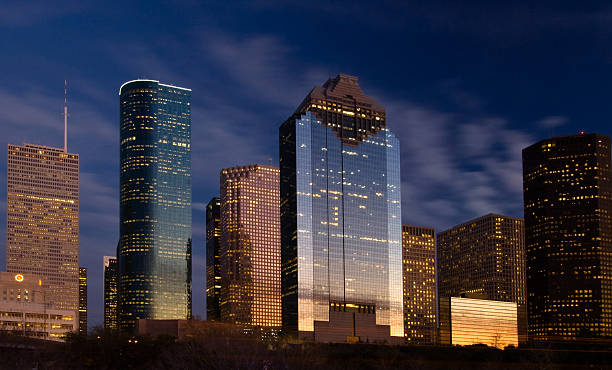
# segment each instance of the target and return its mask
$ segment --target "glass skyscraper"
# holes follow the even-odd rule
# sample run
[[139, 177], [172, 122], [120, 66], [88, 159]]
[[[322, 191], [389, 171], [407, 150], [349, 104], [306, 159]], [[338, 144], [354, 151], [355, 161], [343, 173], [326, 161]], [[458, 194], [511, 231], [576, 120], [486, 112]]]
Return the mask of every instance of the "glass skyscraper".
[[281, 213], [282, 247], [282, 304], [283, 326], [287, 330], [318, 341], [336, 342], [355, 341], [388, 341], [395, 337], [403, 337], [402, 252], [400, 166], [400, 151], [398, 138], [386, 128], [385, 109], [375, 100], [365, 95], [359, 86], [357, 77], [341, 74], [312, 90], [294, 113], [280, 128]]
[[151, 80], [135, 80], [123, 84], [120, 90], [120, 243], [117, 257], [119, 262], [119, 321], [121, 328], [132, 329], [138, 319], [188, 319], [191, 315], [191, 104], [191, 90], [164, 84]]
[[580, 134], [545, 139], [526, 148], [522, 151], [527, 281], [527, 293], [529, 338], [534, 341], [597, 341], [612, 338], [612, 189], [610, 137], [598, 134]]

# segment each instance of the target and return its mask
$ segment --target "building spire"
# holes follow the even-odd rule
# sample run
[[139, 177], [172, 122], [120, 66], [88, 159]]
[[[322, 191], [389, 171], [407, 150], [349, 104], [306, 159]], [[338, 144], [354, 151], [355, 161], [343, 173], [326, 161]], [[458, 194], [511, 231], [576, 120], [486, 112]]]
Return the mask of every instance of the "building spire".
[[64, 110], [63, 114], [64, 118], [64, 152], [67, 152], [67, 123], [68, 117], [67, 96], [67, 81], [65, 78], [64, 91]]

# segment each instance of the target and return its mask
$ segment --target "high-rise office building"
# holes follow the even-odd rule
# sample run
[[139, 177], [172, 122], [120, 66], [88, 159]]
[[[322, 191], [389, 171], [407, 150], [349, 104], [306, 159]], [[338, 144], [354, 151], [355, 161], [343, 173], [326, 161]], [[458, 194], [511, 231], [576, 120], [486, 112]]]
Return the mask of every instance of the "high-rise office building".
[[220, 208], [221, 204], [220, 198], [214, 196], [207, 205], [206, 210], [206, 307], [206, 319], [210, 321], [220, 321], [220, 316], [219, 300], [221, 288], [220, 248], [221, 228]]
[[429, 344], [436, 343], [437, 324], [436, 317], [436, 263], [435, 232], [433, 228], [408, 225], [402, 225], [403, 285], [404, 309], [404, 335], [408, 343]]
[[404, 335], [402, 281], [400, 158], [399, 140], [386, 126], [385, 109], [374, 99], [365, 95], [360, 88], [357, 77], [341, 74], [312, 90], [289, 119], [279, 128], [280, 142], [283, 326], [289, 331], [319, 341], [335, 342], [358, 341], [401, 341]]
[[191, 315], [191, 159], [191, 90], [164, 84], [151, 80], [134, 80], [122, 85], [119, 92], [120, 98], [120, 243], [117, 257], [119, 262], [119, 320], [121, 328], [133, 329], [138, 319], [188, 319]]
[[271, 327], [281, 327], [280, 249], [279, 172], [278, 167], [257, 164], [223, 169], [221, 173], [220, 184], [221, 203], [220, 208], [221, 230], [220, 262], [221, 268], [221, 283], [220, 310], [221, 320], [235, 324]]
[[119, 328], [118, 323], [118, 263], [116, 257], [108, 256], [104, 256], [104, 284], [104, 329], [115, 330]]
[[527, 276], [529, 327], [530, 340], [541, 341], [612, 339], [612, 194], [610, 137], [598, 134], [579, 134], [543, 140], [523, 150], [523, 178]]
[[79, 154], [68, 153], [63, 149], [27, 144], [21, 146], [8, 144], [7, 184], [7, 248], [6, 263], [8, 272], [33, 274], [41, 277], [47, 286], [46, 300], [58, 309], [78, 311], [79, 258]]
[[87, 286], [87, 268], [83, 267], [79, 267], [79, 304], [78, 313], [79, 329], [79, 333], [86, 335], [87, 333], [87, 313], [88, 309]]
[[437, 235], [438, 293], [441, 301], [447, 297], [459, 296], [465, 293], [487, 300], [517, 302], [519, 342], [527, 341], [527, 319], [526, 302], [524, 224], [523, 219], [495, 214], [489, 214], [456, 226]]

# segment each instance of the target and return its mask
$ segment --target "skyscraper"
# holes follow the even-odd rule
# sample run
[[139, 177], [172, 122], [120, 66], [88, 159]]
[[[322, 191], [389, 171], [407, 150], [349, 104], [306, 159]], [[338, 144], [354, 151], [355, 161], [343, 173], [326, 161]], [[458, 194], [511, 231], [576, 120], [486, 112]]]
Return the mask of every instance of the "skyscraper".
[[79, 259], [79, 156], [57, 148], [28, 144], [21, 146], [8, 144], [7, 184], [7, 251], [6, 260], [8, 272], [33, 274], [41, 277], [47, 286], [46, 300], [57, 308], [78, 311]]
[[119, 328], [118, 323], [118, 263], [116, 257], [104, 256], [104, 329], [115, 330]]
[[220, 210], [221, 200], [217, 196], [211, 199], [206, 208], [206, 303], [207, 307], [206, 312], [206, 319], [210, 321], [220, 321], [220, 316], [219, 300], [221, 288], [220, 248], [221, 226]]
[[527, 338], [525, 271], [524, 223], [522, 219], [495, 214], [489, 214], [456, 226], [437, 235], [438, 290], [440, 301], [449, 297], [456, 297], [466, 293], [470, 296], [487, 300], [513, 302], [517, 303], [518, 333], [520, 342], [525, 342]]
[[598, 134], [578, 134], [543, 140], [523, 150], [523, 179], [528, 301], [530, 339], [536, 341], [588, 340], [612, 337], [612, 185], [610, 169], [610, 137]]
[[403, 225], [402, 232], [404, 307], [404, 335], [408, 343], [432, 344], [436, 343], [436, 334], [437, 330], [436, 323], [436, 265], [435, 232], [433, 228]]
[[220, 310], [221, 320], [237, 324], [280, 328], [281, 324], [280, 250], [279, 171], [278, 167], [257, 164], [223, 169], [221, 173], [220, 186], [221, 204], [220, 208], [221, 230], [220, 262], [221, 268], [221, 283]]
[[79, 323], [79, 333], [86, 335], [87, 333], [87, 313], [88, 309], [87, 286], [87, 268], [83, 267], [79, 267], [79, 313], [78, 317]]
[[283, 326], [299, 335], [321, 341], [389, 341], [404, 337], [403, 322], [400, 166], [399, 140], [386, 127], [385, 109], [374, 99], [365, 95], [360, 88], [357, 77], [340, 74], [312, 90], [289, 119], [279, 128], [280, 142]]
[[120, 99], [120, 242], [118, 254], [119, 268], [119, 320], [121, 328], [132, 329], [138, 319], [188, 319], [191, 315], [191, 108], [191, 90], [164, 84], [151, 80], [134, 80], [122, 85], [119, 92]]

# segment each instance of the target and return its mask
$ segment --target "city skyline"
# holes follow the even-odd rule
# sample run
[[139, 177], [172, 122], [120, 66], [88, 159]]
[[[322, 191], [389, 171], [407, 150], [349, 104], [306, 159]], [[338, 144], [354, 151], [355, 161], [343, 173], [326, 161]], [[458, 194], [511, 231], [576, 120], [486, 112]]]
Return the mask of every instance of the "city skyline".
[[[90, 325], [102, 324], [101, 274], [100, 255], [114, 255], [118, 234], [118, 163], [117, 88], [121, 83], [142, 76], [194, 88], [194, 314], [204, 316], [203, 274], [196, 271], [204, 271], [204, 205], [215, 194], [219, 169], [249, 162], [267, 163], [267, 158], [277, 158], [276, 125], [308, 90], [339, 71], [359, 75], [366, 90], [387, 106], [391, 126], [403, 144], [403, 222], [442, 229], [491, 211], [522, 217], [520, 150], [551, 135], [587, 132], [612, 133], [606, 125], [609, 108], [605, 107], [602, 88], [612, 76], [604, 69], [602, 41], [606, 33], [587, 24], [598, 6], [582, 10], [574, 16], [571, 8], [563, 6], [549, 13], [539, 7], [510, 17], [515, 23], [537, 28], [540, 38], [535, 40], [503, 21], [494, 26], [483, 18], [486, 13], [499, 20], [505, 9], [469, 10], [470, 27], [460, 20], [455, 7], [443, 14], [460, 31], [456, 37], [476, 35], [483, 45], [461, 42], [459, 46], [445, 50], [446, 40], [457, 40], [446, 27], [428, 29], [417, 34], [425, 36], [421, 43], [409, 38], [402, 51], [388, 47], [423, 23], [436, 21], [430, 8], [414, 12], [415, 25], [390, 24], [369, 36], [382, 12], [360, 5], [371, 11], [372, 20], [363, 20], [365, 29], [356, 31], [361, 38], [351, 38], [350, 45], [332, 45], [325, 37], [307, 37], [320, 35], [294, 6], [292, 14], [305, 21], [306, 31], [285, 31], [283, 19], [276, 25], [268, 19], [276, 14], [270, 8], [256, 9], [251, 5], [233, 14], [235, 21], [223, 16], [222, 4], [211, 13], [220, 16], [208, 29], [189, 24], [182, 28], [186, 41], [160, 29], [152, 33], [161, 41], [145, 42], [154, 38], [147, 34], [160, 25], [160, 15], [147, 20], [132, 8], [125, 10], [143, 30], [116, 25], [120, 17], [103, 10], [86, 29], [106, 33], [104, 45], [79, 36], [82, 24], [73, 17], [77, 14], [92, 16], [91, 3], [80, 7], [62, 6], [55, 10], [34, 15], [13, 8], [14, 21], [0, 16], [0, 26], [13, 36], [8, 46], [12, 51], [0, 63], [6, 70], [16, 71], [7, 76], [0, 93], [3, 97], [3, 149], [6, 143], [21, 144], [24, 142], [62, 147], [63, 79], [68, 76], [69, 134], [70, 151], [81, 154], [81, 265], [90, 269]], [[346, 57], [364, 40], [379, 40], [389, 58], [382, 58], [375, 52], [361, 62]], [[321, 9], [316, 18], [321, 21], [337, 20], [333, 8]], [[4, 217], [6, 204], [5, 187], [0, 187], [0, 213]], [[70, 36], [76, 53], [58, 45]], [[479, 32], [496, 29], [499, 40]], [[243, 29], [236, 25], [245, 19], [256, 19]], [[348, 39], [348, 31], [339, 30], [338, 39]], [[306, 54], [320, 43], [322, 53]], [[536, 55], [527, 62], [522, 48]], [[175, 49], [193, 50], [173, 57]], [[501, 139], [491, 139], [491, 133], [502, 131]], [[237, 144], [224, 148], [218, 145], [231, 140]], [[164, 12], [175, 24], [176, 12]], [[447, 68], [434, 60], [452, 60]], [[249, 60], [252, 65], [229, 61]], [[196, 8], [192, 14], [205, 18]], [[402, 67], [389, 67], [389, 60]]]

